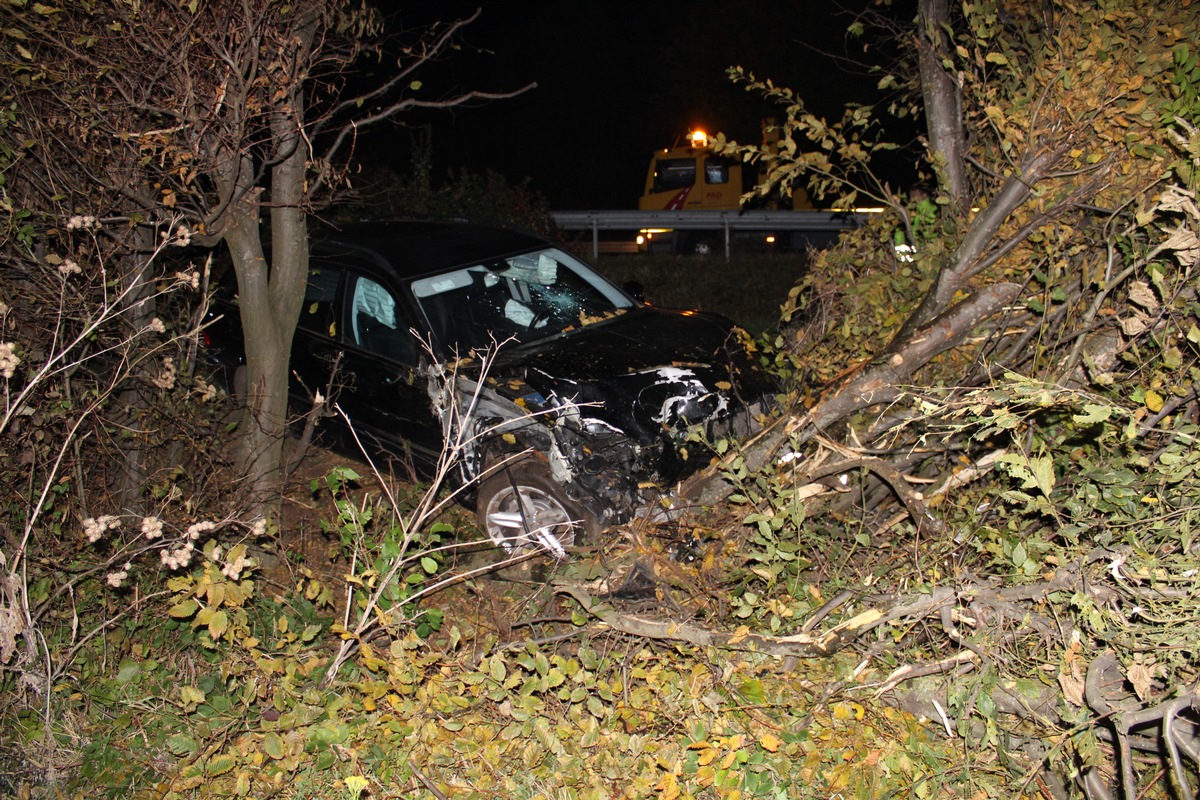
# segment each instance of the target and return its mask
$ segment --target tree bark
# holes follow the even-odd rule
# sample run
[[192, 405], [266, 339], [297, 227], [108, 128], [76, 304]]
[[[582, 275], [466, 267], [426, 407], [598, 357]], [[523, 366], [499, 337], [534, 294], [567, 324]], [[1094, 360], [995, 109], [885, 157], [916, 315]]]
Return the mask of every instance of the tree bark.
[[[993, 261], [986, 256], [1002, 225], [1028, 198], [1035, 184], [1046, 178], [1058, 161], [1060, 153], [1056, 148], [1036, 152], [1025, 158], [992, 199], [972, 220], [966, 234], [955, 250], [949, 262], [942, 267], [931, 290], [926, 294], [918, 308], [898, 331], [889, 350], [902, 346], [916, 330], [925, 325], [947, 308], [959, 291], [965, 289], [970, 279], [976, 276]], [[1030, 225], [1019, 234], [1014, 234], [1003, 245], [1009, 249], [1036, 229]]]
[[943, 59], [948, 54], [949, 46], [946, 32], [949, 26], [948, 0], [920, 0], [918, 12], [917, 46], [927, 132], [933, 161], [939, 174], [940, 188], [949, 195], [953, 206], [960, 212], [966, 211], [969, 205], [969, 191], [965, 161], [966, 145], [962, 122], [961, 91], [955, 78], [944, 66]]
[[[143, 418], [146, 406], [140, 381], [132, 381], [116, 397], [116, 407], [128, 436], [119, 440], [122, 457], [121, 469], [115, 489], [118, 506], [125, 513], [144, 514], [143, 493], [148, 476], [146, 441]], [[143, 254], [149, 252], [153, 245], [146, 227], [140, 226], [133, 231], [136, 242], [133, 253], [125, 257], [127, 279], [133, 287], [127, 296], [125, 314], [132, 331], [144, 331], [157, 312], [154, 288], [155, 275], [151, 263]]]

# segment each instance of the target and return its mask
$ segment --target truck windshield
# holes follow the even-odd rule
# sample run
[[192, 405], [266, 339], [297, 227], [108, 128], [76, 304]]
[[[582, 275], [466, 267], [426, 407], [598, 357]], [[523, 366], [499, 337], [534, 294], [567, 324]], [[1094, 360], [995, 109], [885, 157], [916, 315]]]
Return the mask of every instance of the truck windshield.
[[696, 158], [691, 158], [658, 159], [653, 182], [653, 191], [658, 192], [674, 190], [690, 187], [695, 183], [696, 169]]

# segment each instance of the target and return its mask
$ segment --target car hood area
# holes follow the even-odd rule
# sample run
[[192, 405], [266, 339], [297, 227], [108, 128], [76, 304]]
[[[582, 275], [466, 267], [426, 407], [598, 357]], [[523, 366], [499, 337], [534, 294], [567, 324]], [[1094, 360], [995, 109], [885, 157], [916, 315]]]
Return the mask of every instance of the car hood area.
[[[608, 523], [624, 521], [646, 504], [648, 490], [664, 490], [708, 464], [708, 442], [753, 431], [778, 389], [775, 379], [757, 364], [751, 338], [722, 316], [697, 312], [665, 310], [645, 305], [548, 339], [501, 350], [488, 370], [481, 418], [508, 435], [481, 437], [502, 451], [524, 447], [549, 454], [555, 477], [591, 508], [599, 508]], [[503, 454], [493, 452], [484, 462]]]
[[678, 434], [728, 418], [751, 406], [776, 389], [772, 378], [754, 363], [747, 336], [721, 317], [695, 312], [682, 312], [643, 307], [532, 347], [516, 348], [496, 363], [494, 375], [503, 380], [517, 379], [531, 390], [521, 397], [532, 407], [544, 408], [548, 404], [575, 404], [586, 422], [608, 424], [644, 446], [672, 433]]

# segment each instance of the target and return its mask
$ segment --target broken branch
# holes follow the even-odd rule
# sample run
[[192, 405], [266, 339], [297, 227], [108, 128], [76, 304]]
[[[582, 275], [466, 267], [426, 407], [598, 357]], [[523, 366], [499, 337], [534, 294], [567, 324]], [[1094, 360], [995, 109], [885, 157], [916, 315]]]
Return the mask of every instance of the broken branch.
[[822, 633], [816, 634], [802, 633], [784, 637], [777, 637], [752, 634], [741, 628], [732, 632], [711, 630], [695, 624], [654, 619], [635, 615], [622, 614], [594, 599], [586, 586], [566, 580], [554, 582], [555, 591], [572, 597], [588, 613], [615, 630], [649, 639], [678, 641], [704, 647], [760, 652], [783, 657], [821, 657], [833, 655], [862, 635], [882, 625], [903, 617], [923, 617], [935, 612], [955, 598], [953, 592], [947, 589], [936, 589], [928, 595], [902, 599], [895, 606], [885, 609], [868, 609]]

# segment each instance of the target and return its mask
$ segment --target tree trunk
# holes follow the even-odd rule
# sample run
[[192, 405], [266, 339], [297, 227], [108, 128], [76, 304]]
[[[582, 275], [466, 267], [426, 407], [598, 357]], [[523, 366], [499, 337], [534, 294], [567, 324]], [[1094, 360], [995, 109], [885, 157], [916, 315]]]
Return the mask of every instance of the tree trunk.
[[277, 101], [271, 123], [273, 154], [271, 171], [269, 215], [271, 250], [269, 267], [263, 244], [260, 224], [262, 193], [249, 185], [252, 166], [247, 159], [229, 159], [228, 182], [233, 196], [224, 237], [230, 249], [238, 283], [240, 317], [244, 336], [247, 374], [246, 424], [242, 433], [243, 463], [252, 506], [257, 516], [272, 514], [282, 486], [282, 447], [287, 423], [290, 350], [305, 291], [308, 271], [308, 236], [305, 200], [308, 153], [299, 122], [303, 114], [302, 97], [298, 91]]
[[929, 144], [942, 190], [949, 194], [953, 206], [960, 211], [965, 211], [970, 203], [965, 158], [966, 146], [962, 122], [960, 89], [954, 77], [944, 68], [942, 59], [948, 51], [947, 31], [949, 23], [948, 0], [919, 0], [917, 41], [924, 107]]
[[[129, 381], [116, 398], [117, 413], [128, 436], [119, 440], [122, 457], [118, 479], [114, 488], [119, 508], [125, 513], [144, 514], [143, 493], [148, 476], [146, 441], [143, 417], [147, 406], [139, 380]], [[128, 294], [124, 313], [132, 331], [144, 331], [158, 312], [154, 294], [154, 274], [150, 260], [145, 256], [154, 244], [149, 228], [140, 226], [134, 230], [135, 242], [134, 253], [125, 257], [130, 267], [126, 272], [133, 288]]]
[[279, 327], [270, 301], [268, 264], [260, 236], [259, 192], [245, 193], [230, 209], [224, 237], [237, 275], [240, 317], [245, 345], [247, 379], [245, 423], [242, 432], [242, 464], [250, 495], [250, 504], [256, 513], [269, 513], [269, 506], [277, 491], [287, 406], [288, 350], [279, 336]]

